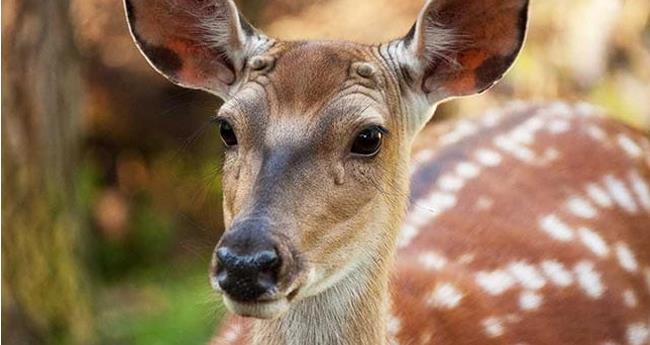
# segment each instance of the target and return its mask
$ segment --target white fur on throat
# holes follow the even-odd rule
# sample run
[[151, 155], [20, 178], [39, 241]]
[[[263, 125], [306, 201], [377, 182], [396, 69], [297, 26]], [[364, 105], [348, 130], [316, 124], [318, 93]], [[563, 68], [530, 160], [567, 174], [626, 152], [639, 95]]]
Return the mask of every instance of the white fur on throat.
[[[373, 290], [372, 286], [378, 277], [370, 272], [375, 265], [360, 265], [343, 279], [330, 288], [315, 296], [309, 297], [292, 306], [288, 312], [276, 320], [266, 321], [256, 321], [254, 332], [253, 345], [271, 345], [336, 344], [347, 345], [358, 344], [361, 339], [351, 338], [362, 333], [370, 334], [379, 337], [376, 339], [362, 339], [363, 343], [370, 343], [381, 345], [386, 343], [385, 320], [381, 319], [388, 314], [386, 286], [379, 287], [379, 292]], [[374, 332], [355, 332], [357, 327], [374, 327]]]

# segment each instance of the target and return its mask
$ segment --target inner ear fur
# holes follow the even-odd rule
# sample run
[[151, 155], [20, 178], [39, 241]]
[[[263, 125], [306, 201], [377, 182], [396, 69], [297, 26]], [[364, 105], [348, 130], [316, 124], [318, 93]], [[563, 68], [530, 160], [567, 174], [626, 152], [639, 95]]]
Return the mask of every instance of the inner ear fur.
[[441, 98], [479, 93], [489, 88], [502, 77], [512, 64], [523, 46], [528, 22], [528, 0], [429, 0], [425, 6], [410, 33], [404, 38], [405, 46], [415, 62], [415, 66], [410, 66], [421, 76], [418, 86], [422, 92], [435, 95]]
[[140, 50], [154, 68], [173, 82], [185, 87], [206, 90], [224, 97], [228, 92], [228, 88], [235, 83], [240, 74], [247, 55], [255, 50], [254, 44], [265, 41], [264, 37], [241, 16], [232, 0], [124, 0], [130, 31]]

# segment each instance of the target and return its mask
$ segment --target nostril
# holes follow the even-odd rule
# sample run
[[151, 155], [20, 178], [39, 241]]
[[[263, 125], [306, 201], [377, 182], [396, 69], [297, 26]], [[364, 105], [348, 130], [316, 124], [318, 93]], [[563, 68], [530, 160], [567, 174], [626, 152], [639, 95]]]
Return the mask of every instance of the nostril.
[[224, 266], [228, 266], [235, 259], [235, 255], [232, 253], [228, 247], [221, 247], [217, 249], [216, 253], [217, 259], [220, 265]]
[[215, 272], [216, 276], [217, 282], [220, 286], [224, 286], [227, 282], [228, 277], [229, 279], [227, 272], [224, 270], [218, 270]]
[[280, 263], [280, 259], [277, 253], [277, 251], [273, 250], [265, 250], [257, 253], [254, 260], [257, 267], [261, 270], [271, 270], [279, 267]]
[[218, 285], [222, 291], [226, 293], [229, 297], [242, 302], [252, 301], [275, 288], [277, 281], [278, 268], [281, 264], [279, 254], [273, 249], [264, 249], [245, 255], [241, 255], [227, 247], [221, 247], [216, 250], [215, 256], [218, 262], [218, 266], [214, 273]]
[[216, 255], [219, 265], [223, 268], [229, 270], [235, 269], [238, 270], [257, 270], [261, 271], [266, 270], [272, 270], [280, 266], [280, 259], [276, 250], [262, 250], [249, 255], [243, 255], [241, 256], [234, 253], [227, 247], [221, 247], [216, 250]]

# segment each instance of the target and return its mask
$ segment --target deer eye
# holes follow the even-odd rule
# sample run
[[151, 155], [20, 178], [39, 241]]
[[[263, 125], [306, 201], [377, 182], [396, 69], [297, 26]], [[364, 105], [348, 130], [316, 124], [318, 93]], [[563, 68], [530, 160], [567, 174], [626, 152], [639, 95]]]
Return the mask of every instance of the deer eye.
[[352, 146], [351, 151], [354, 155], [365, 157], [374, 157], [380, 150], [384, 135], [386, 130], [381, 127], [377, 126], [373, 126], [365, 129], [358, 133], [354, 141]]
[[222, 140], [226, 146], [227, 147], [229, 147], [236, 146], [238, 143], [236, 135], [232, 126], [230, 123], [224, 120], [220, 120], [219, 123], [220, 135]]

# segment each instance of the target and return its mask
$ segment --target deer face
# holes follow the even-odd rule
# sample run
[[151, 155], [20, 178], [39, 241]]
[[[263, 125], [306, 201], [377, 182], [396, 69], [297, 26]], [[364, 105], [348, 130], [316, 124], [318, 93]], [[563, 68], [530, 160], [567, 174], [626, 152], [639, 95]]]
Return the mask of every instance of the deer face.
[[[394, 90], [385, 86], [390, 76], [380, 61], [371, 58], [365, 47], [350, 45], [343, 49], [336, 43], [305, 42], [301, 43], [279, 43], [269, 52], [257, 58], [264, 60], [266, 71], [249, 73], [249, 78], [231, 100], [227, 101], [217, 115], [222, 137], [227, 147], [223, 178], [224, 207], [228, 229], [217, 247], [213, 280], [226, 293], [227, 303], [235, 310], [245, 314], [273, 316], [291, 302], [320, 292], [365, 258], [368, 242], [380, 248], [390, 235], [383, 233], [388, 221], [375, 215], [394, 212], [395, 197], [381, 192], [381, 187], [405, 180], [401, 174], [408, 154], [400, 147], [399, 108], [394, 106], [397, 95]], [[243, 260], [249, 260], [245, 268], [235, 268]], [[243, 280], [251, 286], [242, 289]], [[274, 302], [260, 304], [258, 300]], [[261, 261], [258, 255], [267, 255]]]
[[433, 113], [433, 105], [446, 97], [477, 93], [491, 86], [509, 68], [521, 46], [526, 24], [527, 1], [499, 1], [497, 5], [481, 1], [440, 0], [428, 3], [408, 36], [383, 45], [369, 46], [344, 42], [282, 42], [267, 38], [243, 20], [231, 0], [125, 0], [131, 31], [142, 52], [156, 69], [178, 85], [212, 92], [226, 100], [216, 118], [226, 149], [223, 180], [226, 231], [216, 248], [210, 277], [214, 287], [223, 292], [226, 305], [235, 313], [262, 318], [278, 317], [298, 301], [318, 294], [349, 275], [373, 269], [373, 264], [386, 259], [393, 250], [398, 224], [406, 204], [408, 160], [411, 140]]

